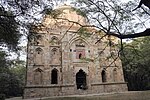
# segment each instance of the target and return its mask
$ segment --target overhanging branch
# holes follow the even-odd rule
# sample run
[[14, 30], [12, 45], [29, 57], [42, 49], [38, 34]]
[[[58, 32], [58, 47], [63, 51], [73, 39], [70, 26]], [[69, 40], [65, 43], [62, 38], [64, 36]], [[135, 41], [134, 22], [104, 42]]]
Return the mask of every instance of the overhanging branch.
[[145, 31], [133, 34], [129, 34], [125, 35], [121, 34], [116, 34], [112, 32], [107, 33], [107, 35], [111, 35], [117, 37], [121, 39], [134, 38], [146, 36], [150, 36], [150, 28], [146, 29]]

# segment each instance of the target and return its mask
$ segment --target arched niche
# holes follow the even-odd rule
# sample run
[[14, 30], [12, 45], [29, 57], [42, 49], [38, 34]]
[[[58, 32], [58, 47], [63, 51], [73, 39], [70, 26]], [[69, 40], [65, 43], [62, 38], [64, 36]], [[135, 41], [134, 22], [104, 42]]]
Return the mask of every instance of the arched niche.
[[85, 42], [85, 40], [81, 38], [77, 38], [77, 39], [71, 42], [70, 43], [70, 50], [72, 50], [72, 52], [70, 52], [70, 56], [73, 60], [77, 60], [83, 58], [88, 58], [90, 53], [88, 52], [90, 49], [89, 44], [88, 44], [86, 40]]
[[51, 84], [58, 84], [58, 70], [57, 69], [53, 69], [51, 72]]
[[50, 63], [53, 64], [60, 64], [60, 53], [59, 48], [52, 48], [50, 52]]
[[37, 68], [34, 72], [34, 84], [37, 85], [41, 85], [43, 80], [43, 71], [39, 68]]
[[83, 90], [87, 89], [87, 85], [86, 78], [87, 74], [81, 69], [76, 73], [76, 83], [77, 89], [83, 89]]
[[75, 46], [78, 45], [82, 47], [83, 46], [89, 47], [91, 44], [92, 43], [88, 42], [89, 41], [82, 37], [74, 37], [76, 38], [72, 38], [69, 42], [69, 47]]
[[44, 40], [43, 42], [43, 36], [39, 34], [35, 36], [35, 45], [43, 45]]
[[51, 45], [58, 45], [58, 41], [59, 41], [57, 37], [55, 36], [53, 36], [50, 41]]
[[35, 51], [35, 65], [42, 65], [43, 63], [43, 56], [44, 52], [43, 54], [43, 49], [39, 48], [36, 48]]
[[118, 78], [117, 72], [117, 68], [114, 68], [113, 71], [113, 81], [116, 82], [117, 82]]
[[106, 82], [107, 80], [106, 74], [106, 70], [103, 69], [101, 73], [102, 81], [102, 82]]

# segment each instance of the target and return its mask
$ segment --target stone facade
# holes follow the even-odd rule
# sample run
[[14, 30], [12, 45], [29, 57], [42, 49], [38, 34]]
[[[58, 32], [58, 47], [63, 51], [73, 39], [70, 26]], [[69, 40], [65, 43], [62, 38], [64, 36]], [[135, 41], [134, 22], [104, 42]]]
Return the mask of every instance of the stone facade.
[[[27, 64], [27, 70], [26, 85], [24, 91], [24, 98], [30, 98], [52, 96], [60, 96], [82, 94], [89, 94], [111, 92], [120, 92], [127, 91], [127, 86], [124, 80], [122, 66], [121, 61], [118, 56], [118, 51], [117, 44], [118, 40], [113, 37], [104, 37], [97, 43], [98, 39], [104, 35], [103, 32], [96, 33], [96, 29], [90, 27], [86, 28], [88, 33], [92, 33], [88, 36], [85, 36], [85, 34], [78, 34], [85, 32], [80, 32], [82, 29], [79, 24], [83, 25], [88, 25], [85, 18], [80, 15], [78, 15], [76, 11], [70, 10], [73, 9], [69, 6], [64, 5], [63, 7], [57, 8], [63, 12], [57, 20], [52, 18], [50, 15], [46, 15], [42, 23], [43, 25], [33, 33], [34, 37], [30, 39], [28, 43]], [[74, 23], [72, 21], [80, 23], [78, 24]], [[111, 39], [111, 44], [109, 47], [110, 41]]]

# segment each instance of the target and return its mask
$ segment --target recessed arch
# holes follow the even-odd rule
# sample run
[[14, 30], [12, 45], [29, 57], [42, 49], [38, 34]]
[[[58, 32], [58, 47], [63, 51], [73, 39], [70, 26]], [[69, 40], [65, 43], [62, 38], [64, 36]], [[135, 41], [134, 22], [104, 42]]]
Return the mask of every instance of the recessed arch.
[[90, 45], [90, 44], [85, 38], [81, 37], [77, 37], [72, 39], [71, 39], [69, 43], [69, 47], [71, 48], [72, 44], [75, 42], [80, 40], [84, 42], [88, 48]]
[[56, 36], [52, 36], [51, 40], [55, 39], [58, 40], [58, 38]]
[[82, 57], [82, 53], [79, 54], [79, 59], [83, 58]]
[[35, 37], [35, 45], [42, 45], [43, 43], [43, 36], [39, 34], [38, 33]]
[[43, 53], [43, 49], [39, 48], [37, 48], [34, 50], [38, 53], [36, 54], [40, 54]]
[[58, 84], [58, 70], [57, 69], [53, 69], [51, 72], [51, 84]]
[[117, 70], [118, 69], [114, 68], [113, 73], [113, 81], [116, 82], [118, 78], [117, 74]]
[[76, 81], [77, 89], [81, 89], [85, 90], [87, 86], [86, 77], [86, 73], [81, 69], [80, 68], [79, 72], [76, 73]]
[[36, 48], [35, 51], [35, 64], [38, 65], [42, 65], [43, 63], [43, 53], [44, 55], [43, 49], [39, 48]]
[[40, 68], [36, 68], [34, 71], [34, 72], [39, 71], [39, 72], [43, 72], [44, 71]]
[[102, 70], [101, 74], [102, 78], [102, 82], [106, 82], [107, 81], [106, 74], [106, 70]]
[[43, 73], [41, 69], [39, 68], [37, 68], [34, 72], [34, 83], [35, 85], [39, 85], [42, 84], [43, 77]]
[[51, 51], [51, 52], [54, 56], [58, 51], [58, 49], [57, 48], [53, 48]]
[[59, 41], [57, 37], [55, 36], [52, 37], [50, 42], [52, 43], [50, 44], [58, 44], [58, 40]]
[[60, 48], [54, 47], [56, 48], [52, 48], [50, 52], [50, 63], [53, 64], [60, 64], [60, 56], [61, 58], [60, 52]]

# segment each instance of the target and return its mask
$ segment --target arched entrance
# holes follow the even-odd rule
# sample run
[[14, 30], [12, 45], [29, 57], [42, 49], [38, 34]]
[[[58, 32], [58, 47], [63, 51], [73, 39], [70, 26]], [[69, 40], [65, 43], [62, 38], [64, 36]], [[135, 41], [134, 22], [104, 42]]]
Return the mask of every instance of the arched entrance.
[[51, 75], [51, 84], [58, 84], [58, 73], [57, 69], [53, 69]]
[[77, 89], [83, 89], [83, 90], [87, 89], [86, 78], [86, 74], [81, 68], [78, 73], [76, 75], [76, 81]]

